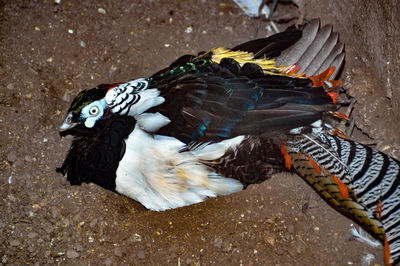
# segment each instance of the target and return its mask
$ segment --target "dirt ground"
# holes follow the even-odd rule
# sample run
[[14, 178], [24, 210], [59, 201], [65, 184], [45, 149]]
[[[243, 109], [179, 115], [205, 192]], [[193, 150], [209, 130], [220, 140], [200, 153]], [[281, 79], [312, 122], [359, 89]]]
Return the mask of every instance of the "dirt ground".
[[[0, 265], [21, 264], [148, 265], [361, 265], [361, 259], [367, 254], [373, 255], [371, 265], [383, 264], [382, 247], [374, 248], [351, 239], [348, 233], [354, 224], [331, 208], [297, 176], [285, 174], [276, 175], [262, 184], [233, 195], [209, 200], [203, 203], [165, 212], [150, 212], [136, 202], [93, 185], [72, 186], [55, 170], [65, 158], [71, 139], [60, 139], [57, 128], [63, 120], [70, 103], [77, 92], [104, 83], [112, 83], [150, 75], [171, 62], [180, 55], [205, 50], [222, 45], [229, 47], [253, 38], [260, 21], [248, 18], [232, 1], [149, 1], [81, 1], [63, 0], [57, 5], [54, 0], [2, 0], [0, 4], [0, 143]], [[300, 7], [306, 18], [322, 17], [323, 23], [332, 23], [346, 45], [347, 57], [342, 76], [345, 82], [344, 88], [357, 100], [352, 116], [356, 124], [352, 138], [368, 143], [399, 158], [399, 136], [400, 120], [393, 99], [398, 91], [392, 84], [399, 84], [393, 73], [393, 68], [374, 70], [377, 64], [386, 64], [389, 59], [376, 56], [380, 53], [389, 56], [385, 51], [391, 51], [394, 59], [388, 64], [399, 65], [399, 51], [386, 42], [398, 36], [397, 31], [381, 36], [379, 51], [369, 50], [377, 39], [365, 44], [362, 40], [367, 38], [362, 14], [351, 21], [341, 20], [339, 13], [351, 18], [355, 3], [334, 5], [329, 1], [310, 1]], [[285, 16], [298, 15], [299, 10], [291, 7]], [[258, 36], [268, 34], [263, 23]], [[364, 12], [373, 12], [368, 6]]]

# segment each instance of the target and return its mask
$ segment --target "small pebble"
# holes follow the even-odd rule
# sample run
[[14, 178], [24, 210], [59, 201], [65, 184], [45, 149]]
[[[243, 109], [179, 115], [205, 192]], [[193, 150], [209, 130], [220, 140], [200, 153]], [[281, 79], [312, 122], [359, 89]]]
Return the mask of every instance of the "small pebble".
[[269, 245], [274, 246], [275, 242], [275, 237], [272, 235], [268, 235], [264, 237], [264, 241], [269, 244]]
[[27, 162], [32, 162], [33, 159], [32, 158], [30, 155], [25, 155], [24, 160]]
[[18, 199], [12, 194], [9, 194], [8, 197], [9, 200], [13, 202], [14, 202]]
[[141, 250], [137, 253], [137, 257], [140, 259], [145, 259], [146, 255], [145, 257], [145, 254], [143, 250]]
[[123, 255], [121, 247], [116, 247], [114, 250], [114, 254], [118, 257], [122, 257]]
[[218, 237], [214, 239], [214, 246], [217, 248], [221, 248], [223, 243], [223, 242], [222, 238]]
[[129, 239], [130, 242], [135, 243], [133, 242], [138, 242], [142, 241], [142, 239], [141, 235], [140, 235], [136, 233], [134, 233]]
[[185, 33], [192, 33], [193, 29], [191, 26], [190, 26], [186, 28]]
[[233, 28], [230, 26], [226, 26], [224, 29], [229, 32], [232, 33], [233, 33]]
[[109, 70], [109, 75], [111, 75], [119, 68], [117, 67], [113, 65], [112, 65]]
[[266, 222], [269, 224], [274, 224], [274, 221], [273, 220], [268, 218], [267, 220], [266, 218]]
[[62, 98], [62, 100], [66, 102], [70, 102], [71, 100], [71, 94], [64, 94]]
[[306, 248], [303, 242], [299, 240], [297, 240], [295, 244], [295, 248], [298, 254], [300, 254], [304, 252]]
[[109, 266], [111, 266], [113, 263], [113, 259], [111, 258], [107, 258], [106, 260], [105, 258], [104, 265]]
[[278, 246], [274, 251], [277, 255], [283, 255], [285, 252], [285, 250], [281, 247]]
[[232, 250], [232, 245], [231, 244], [225, 243], [222, 249], [223, 252], [228, 253]]
[[67, 256], [67, 258], [72, 259], [78, 258], [79, 257], [79, 253], [73, 250], [67, 250], [66, 254]]
[[31, 232], [28, 234], [28, 238], [33, 239], [31, 238], [36, 238], [38, 235], [39, 234], [35, 232]]
[[11, 83], [6, 86], [8, 88], [6, 89], [13, 90], [14, 89], [14, 85]]
[[20, 245], [20, 241], [18, 240], [11, 240], [10, 243], [11, 246], [15, 247]]
[[48, 233], [50, 233], [54, 231], [54, 229], [52, 225], [53, 224], [47, 223], [42, 223], [41, 228]]
[[294, 233], [294, 226], [291, 224], [290, 223], [287, 227], [288, 232], [290, 233]]
[[60, 217], [60, 213], [58, 208], [56, 206], [52, 206], [50, 209], [50, 212], [53, 219], [56, 219]]
[[106, 10], [102, 8], [98, 8], [98, 13], [102, 14], [106, 14]]
[[68, 33], [71, 34], [75, 33], [74, 32], [72, 29], [68, 29]]
[[7, 156], [7, 160], [10, 162], [15, 162], [17, 159], [17, 155], [15, 151], [14, 150], [10, 152]]
[[90, 222], [89, 226], [92, 228], [95, 227], [98, 221], [98, 220], [99, 219], [95, 218]]

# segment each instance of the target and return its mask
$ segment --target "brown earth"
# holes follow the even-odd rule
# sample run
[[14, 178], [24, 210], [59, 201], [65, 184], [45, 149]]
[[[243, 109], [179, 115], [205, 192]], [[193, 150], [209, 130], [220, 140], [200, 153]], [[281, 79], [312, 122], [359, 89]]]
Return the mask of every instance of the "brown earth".
[[[63, 0], [58, 5], [52, 0], [13, 1], [0, 1], [0, 163], [0, 264], [71, 264], [116, 265], [125, 264], [196, 265], [205, 264], [228, 265], [340, 265], [351, 264], [360, 265], [362, 256], [369, 253], [376, 257], [371, 263], [383, 265], [382, 248], [374, 248], [350, 239], [347, 232], [354, 224], [331, 208], [296, 175], [279, 174], [260, 185], [251, 186], [245, 191], [229, 196], [212, 199], [200, 204], [164, 212], [148, 211], [138, 203], [94, 185], [72, 186], [54, 169], [62, 164], [71, 139], [59, 139], [58, 128], [75, 93], [102, 83], [110, 83], [148, 76], [167, 65], [180, 55], [209, 49], [221, 45], [229, 47], [253, 38], [259, 21], [247, 17], [230, 1], [71, 1]], [[297, 1], [305, 18], [322, 17], [323, 23], [332, 23], [346, 44], [347, 60], [342, 74], [347, 92], [357, 101], [352, 117], [357, 125], [352, 138], [368, 143], [399, 158], [399, 80], [396, 74], [400, 68], [399, 59], [399, 11], [394, 0], [384, 4], [373, 1], [315, 1]], [[299, 15], [299, 10], [293, 7], [278, 6], [277, 16]], [[263, 22], [259, 32], [259, 37], [268, 33]]]

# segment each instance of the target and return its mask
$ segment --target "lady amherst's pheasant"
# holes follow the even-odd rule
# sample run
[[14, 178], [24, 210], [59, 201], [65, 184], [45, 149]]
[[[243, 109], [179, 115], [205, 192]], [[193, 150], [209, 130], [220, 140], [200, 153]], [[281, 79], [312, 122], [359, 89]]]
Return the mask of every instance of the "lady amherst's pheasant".
[[320, 28], [320, 20], [313, 20], [300, 28], [290, 27], [285, 31], [270, 37], [246, 42], [231, 49], [217, 48], [198, 55], [184, 55], [169, 66], [150, 77], [117, 84], [103, 85], [79, 93], [73, 101], [61, 129], [61, 136], [74, 135], [74, 141], [60, 170], [74, 186], [86, 182], [92, 182], [136, 200], [149, 209], [159, 211], [185, 206], [203, 201], [208, 198], [240, 191], [250, 184], [262, 182], [276, 172], [293, 171], [302, 177], [329, 203], [361, 225], [384, 243], [386, 264], [400, 261], [400, 166], [399, 161], [373, 149], [345, 138], [325, 121], [341, 114], [336, 112], [338, 92], [332, 92], [340, 82], [334, 80], [344, 60], [344, 47], [330, 25]]

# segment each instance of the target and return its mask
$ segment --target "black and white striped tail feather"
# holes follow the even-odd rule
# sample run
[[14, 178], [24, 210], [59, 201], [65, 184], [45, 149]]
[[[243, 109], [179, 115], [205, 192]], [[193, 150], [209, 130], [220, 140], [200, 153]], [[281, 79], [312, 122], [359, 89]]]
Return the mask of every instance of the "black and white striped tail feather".
[[[348, 192], [348, 197], [343, 196], [342, 192], [335, 181], [335, 177], [340, 179], [344, 184], [349, 178], [347, 165], [342, 162], [338, 154], [322, 141], [307, 135], [300, 135], [293, 141], [286, 143], [288, 152], [292, 159], [294, 170], [301, 176], [329, 203], [344, 214], [359, 223], [364, 225], [367, 231], [375, 235], [383, 242], [384, 236], [384, 232], [383, 227], [380, 221], [376, 219], [374, 212], [357, 201], [357, 197], [351, 189]], [[318, 170], [312, 165], [311, 160], [315, 161], [318, 165]]]
[[[295, 147], [308, 155], [320, 165], [336, 176], [352, 190], [357, 198], [357, 202], [366, 208], [369, 218], [377, 220], [382, 223], [390, 249], [392, 260], [398, 263], [400, 260], [400, 165], [399, 161], [383, 153], [377, 151], [367, 146], [329, 134], [321, 134], [315, 139], [309, 136], [305, 136], [296, 142]], [[382, 208], [381, 214], [377, 210], [380, 204]]]

